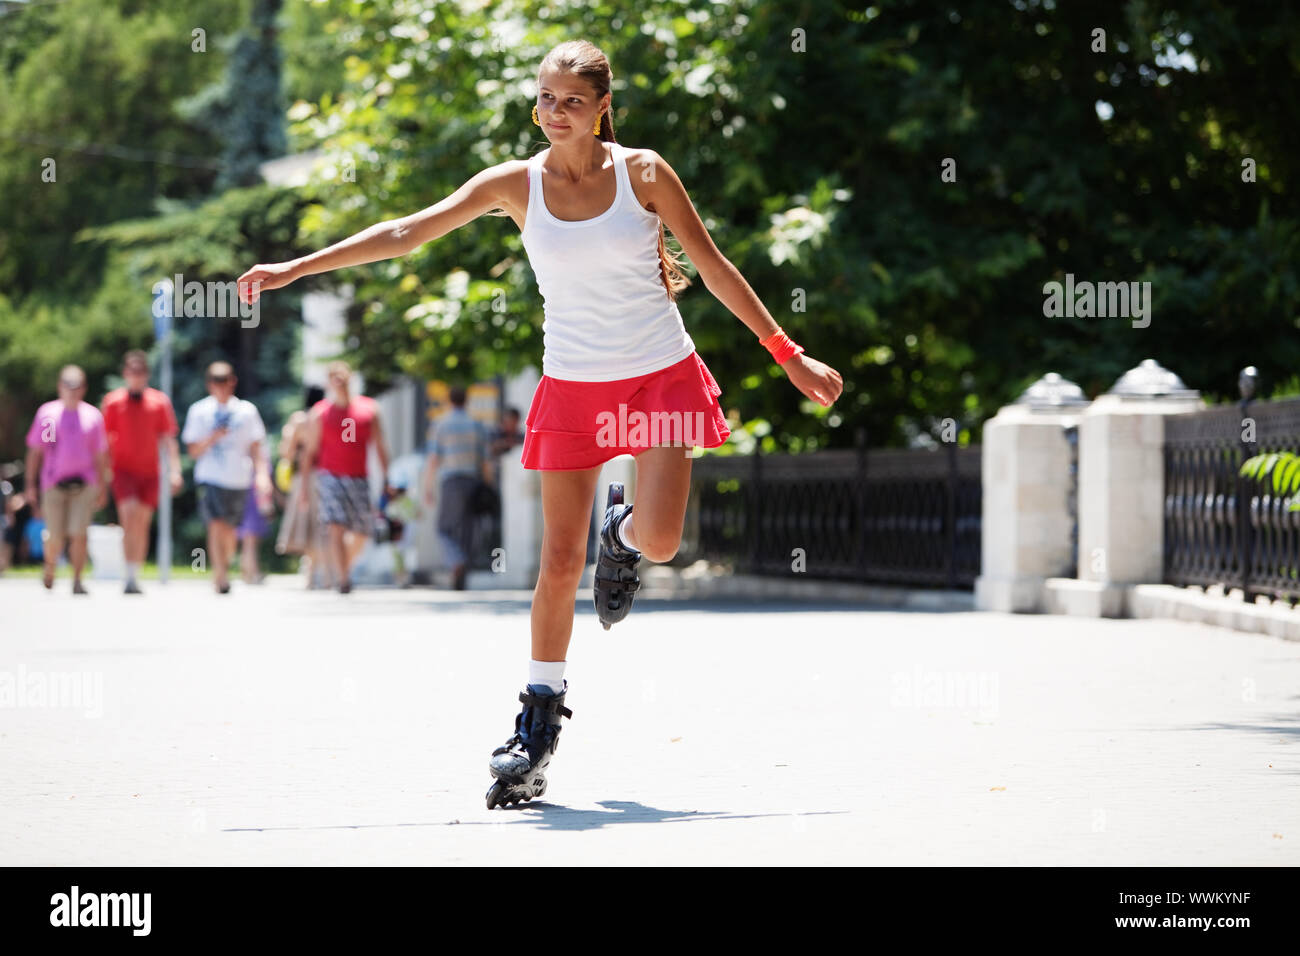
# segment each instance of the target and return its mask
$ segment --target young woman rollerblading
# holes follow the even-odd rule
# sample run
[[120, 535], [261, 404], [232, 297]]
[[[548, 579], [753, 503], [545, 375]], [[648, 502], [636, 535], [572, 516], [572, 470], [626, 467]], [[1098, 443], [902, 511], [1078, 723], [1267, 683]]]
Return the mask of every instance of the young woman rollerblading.
[[750, 329], [802, 394], [828, 407], [843, 390], [839, 372], [807, 355], [782, 331], [737, 269], [716, 248], [673, 168], [653, 149], [627, 147], [616, 141], [611, 116], [611, 69], [602, 51], [586, 41], [570, 41], [553, 48], [540, 63], [534, 118], [550, 146], [527, 160], [511, 160], [479, 172], [446, 199], [420, 212], [376, 225], [321, 251], [290, 262], [256, 265], [239, 278], [246, 299], [309, 275], [400, 256], [485, 214], [503, 212], [517, 223], [544, 302], [543, 372], [526, 418], [522, 465], [539, 471], [544, 524], [539, 573], [531, 610], [531, 661], [514, 735], [491, 755], [488, 807], [524, 802], [543, 793], [563, 717], [567, 719], [565, 665], [574, 619], [574, 596], [585, 566], [588, 529], [602, 463], [624, 453], [636, 457], [636, 503], [624, 502], [621, 484], [608, 489], [594, 589], [596, 616], [606, 628], [624, 619], [634, 604], [640, 560], [668, 562], [679, 547], [689, 488], [692, 446], [717, 447], [730, 435], [718, 400], [720, 389], [694, 347], [675, 301], [689, 282], [664, 244], [664, 226], [673, 232], [711, 293]]

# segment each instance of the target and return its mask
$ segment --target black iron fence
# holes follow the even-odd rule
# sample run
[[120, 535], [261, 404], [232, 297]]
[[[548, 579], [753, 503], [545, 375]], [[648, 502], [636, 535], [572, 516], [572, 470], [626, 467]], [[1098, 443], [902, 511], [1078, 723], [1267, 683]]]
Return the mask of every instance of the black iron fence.
[[1268, 402], [1243, 402], [1165, 418], [1165, 446], [1164, 582], [1181, 585], [1218, 585], [1241, 588], [1249, 599], [1258, 594], [1300, 600], [1300, 513], [1287, 510], [1291, 499], [1271, 494], [1271, 486], [1240, 476], [1240, 463], [1255, 454], [1278, 451], [1300, 451], [1300, 398]]
[[693, 462], [691, 495], [680, 558], [683, 563], [703, 558], [731, 564], [737, 572], [970, 589], [979, 572], [981, 539], [981, 479], [979, 446], [960, 448], [950, 444], [938, 450], [865, 450], [827, 451], [803, 455], [707, 456]]

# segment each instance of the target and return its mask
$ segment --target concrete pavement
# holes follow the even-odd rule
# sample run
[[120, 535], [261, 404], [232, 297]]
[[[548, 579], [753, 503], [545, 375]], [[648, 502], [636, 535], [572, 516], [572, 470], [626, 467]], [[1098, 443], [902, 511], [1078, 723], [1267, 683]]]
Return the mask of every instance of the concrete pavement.
[[181, 580], [128, 599], [112, 583], [91, 581], [91, 597], [44, 593], [33, 579], [0, 579], [0, 864], [513, 864], [541, 858], [555, 865], [693, 863], [868, 864], [1297, 865], [1300, 854], [1300, 645], [1186, 622], [872, 610], [843, 604], [640, 602], [630, 618], [606, 634], [582, 595], [568, 670], [571, 708], [545, 799], [515, 810], [486, 811], [487, 755], [510, 734], [528, 658], [528, 594], [381, 590], [306, 594], [287, 578], [219, 598], [205, 585]]

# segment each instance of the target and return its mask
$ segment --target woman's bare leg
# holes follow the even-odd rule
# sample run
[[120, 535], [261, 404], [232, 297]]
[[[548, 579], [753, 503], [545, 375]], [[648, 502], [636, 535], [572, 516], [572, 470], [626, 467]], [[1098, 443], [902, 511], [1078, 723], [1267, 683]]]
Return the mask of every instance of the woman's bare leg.
[[539, 661], [565, 661], [572, 630], [576, 592], [585, 567], [588, 533], [592, 517], [599, 467], [574, 471], [542, 471], [541, 482], [544, 526], [538, 582], [534, 592], [531, 616], [532, 636], [531, 657]]
[[634, 507], [621, 526], [624, 537], [649, 561], [663, 563], [674, 558], [680, 544], [689, 493], [692, 460], [681, 447], [651, 447], [636, 456], [637, 477]]
[[254, 534], [244, 534], [240, 539], [241, 548], [241, 577], [247, 583], [256, 583], [260, 576], [258, 564], [258, 549], [259, 539]]

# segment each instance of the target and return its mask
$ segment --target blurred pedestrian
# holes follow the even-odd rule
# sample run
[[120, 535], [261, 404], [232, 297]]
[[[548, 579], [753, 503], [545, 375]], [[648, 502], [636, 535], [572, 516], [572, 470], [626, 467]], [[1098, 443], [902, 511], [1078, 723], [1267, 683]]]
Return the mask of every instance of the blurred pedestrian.
[[260, 572], [258, 552], [261, 538], [269, 531], [270, 498], [260, 500], [254, 488], [250, 487], [246, 495], [243, 514], [237, 532], [240, 544], [240, 567], [242, 580], [248, 584], [260, 584], [265, 576]]
[[388, 527], [388, 540], [394, 549], [396, 579], [400, 587], [409, 587], [411, 583], [411, 574], [416, 564], [417, 556], [414, 540], [406, 532], [407, 526], [413, 524], [419, 517], [418, 503], [408, 494], [407, 479], [404, 474], [395, 479], [392, 485], [386, 486], [379, 502], [379, 509]]
[[76, 365], [67, 365], [59, 372], [57, 399], [41, 405], [27, 434], [26, 474], [35, 518], [44, 518], [47, 534], [43, 549], [43, 585], [52, 589], [57, 562], [66, 541], [73, 572], [73, 594], [87, 594], [81, 580], [87, 552], [87, 530], [94, 512], [106, 504], [111, 474], [103, 417], [98, 409], [83, 400], [86, 390], [86, 374]]
[[0, 479], [0, 498], [3, 502], [3, 508], [0, 517], [0, 575], [15, 562], [17, 549], [16, 545], [21, 539], [22, 532], [19, 515], [25, 508], [25, 500], [21, 493], [15, 492], [13, 485], [8, 480]]
[[149, 372], [147, 354], [133, 349], [124, 356], [122, 372], [125, 386], [107, 393], [101, 404], [108, 439], [112, 472], [112, 492], [124, 533], [123, 543], [126, 572], [125, 594], [141, 594], [137, 577], [148, 552], [151, 521], [159, 499], [160, 444], [164, 448], [168, 461], [169, 494], [176, 495], [182, 484], [177, 422], [171, 400], [166, 394], [148, 386]]
[[506, 407], [503, 412], [500, 427], [493, 432], [490, 444], [491, 454], [495, 457], [503, 454], [518, 446], [522, 445], [525, 437], [521, 425], [519, 409], [512, 407]]
[[423, 479], [423, 495], [426, 506], [433, 507], [437, 503], [436, 530], [452, 572], [451, 582], [453, 589], [462, 590], [466, 584], [473, 517], [474, 494], [481, 483], [492, 480], [487, 431], [465, 411], [466, 389], [460, 385], [450, 388], [449, 400], [451, 407], [436, 423]]
[[351, 591], [351, 569], [375, 529], [375, 511], [371, 504], [368, 477], [368, 447], [373, 442], [380, 462], [383, 484], [387, 484], [388, 456], [376, 401], [363, 395], [352, 396], [350, 389], [351, 368], [345, 361], [335, 361], [327, 367], [329, 395], [314, 406], [309, 420], [308, 459], [313, 465], [304, 472], [305, 481], [313, 491], [318, 508], [318, 519], [328, 534], [327, 557], [341, 594]]
[[287, 495], [276, 543], [277, 554], [301, 554], [300, 570], [306, 574], [308, 589], [321, 586], [330, 587], [329, 562], [324, 558], [323, 533], [319, 526], [309, 487], [305, 486], [303, 473], [310, 463], [305, 464], [310, 428], [310, 411], [324, 396], [324, 390], [318, 386], [309, 386], [306, 391], [304, 408], [292, 413], [282, 428], [276, 472], [276, 485]]
[[490, 482], [499, 490], [500, 488], [501, 456], [524, 443], [525, 436], [520, 424], [520, 411], [514, 407], [508, 407], [504, 409], [499, 427], [492, 431], [489, 441], [490, 464], [492, 477]]
[[259, 502], [269, 501], [271, 489], [265, 451], [265, 426], [257, 409], [251, 402], [235, 397], [237, 378], [228, 362], [211, 363], [206, 372], [207, 397], [196, 402], [188, 409], [182, 436], [188, 454], [196, 461], [194, 474], [200, 514], [207, 528], [208, 558], [213, 570], [215, 590], [222, 595], [229, 592], [229, 568], [237, 548], [237, 529], [243, 518], [245, 503], [250, 486], [255, 489]]

